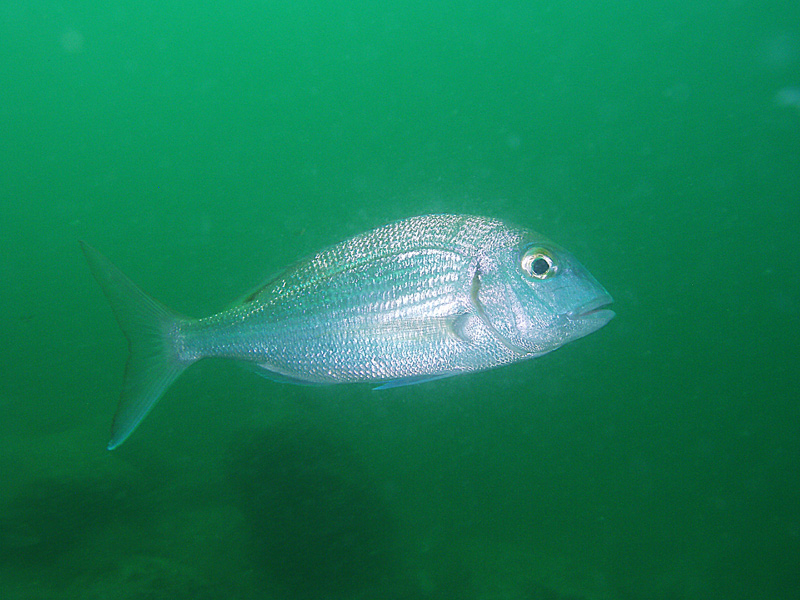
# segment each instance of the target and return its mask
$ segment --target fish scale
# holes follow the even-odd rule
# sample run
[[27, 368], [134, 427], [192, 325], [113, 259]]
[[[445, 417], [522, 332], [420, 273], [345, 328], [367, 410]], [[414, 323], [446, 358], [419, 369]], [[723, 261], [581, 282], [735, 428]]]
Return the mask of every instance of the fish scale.
[[614, 315], [604, 307], [612, 301], [607, 292], [571, 254], [532, 231], [507, 225], [496, 219], [465, 215], [425, 215], [392, 223], [346, 240], [298, 262], [248, 296], [244, 303], [201, 320], [179, 317], [145, 294], [98, 252], [83, 243], [87, 259], [129, 341], [130, 355], [120, 403], [114, 421], [109, 449], [116, 447], [129, 436], [172, 382], [187, 366], [203, 358], [229, 358], [253, 363], [269, 377], [283, 381], [314, 384], [376, 382], [383, 388], [410, 384], [490, 368], [541, 355], [604, 326]]

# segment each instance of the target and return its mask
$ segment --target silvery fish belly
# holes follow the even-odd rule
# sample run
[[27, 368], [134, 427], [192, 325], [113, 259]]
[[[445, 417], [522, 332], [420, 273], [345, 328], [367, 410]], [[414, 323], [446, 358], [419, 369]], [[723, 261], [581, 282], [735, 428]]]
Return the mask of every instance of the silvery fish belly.
[[148, 297], [97, 251], [82, 245], [90, 265], [129, 340], [131, 352], [121, 399], [108, 448], [114, 448], [127, 438], [167, 388], [189, 364], [206, 357], [227, 357], [255, 363], [274, 379], [304, 383], [379, 382], [384, 388], [485, 369], [538, 356], [603, 327], [615, 314], [604, 307], [612, 301], [607, 292], [571, 254], [533, 232], [492, 219], [459, 215], [427, 215], [396, 222], [344, 241], [290, 267], [229, 310], [200, 320], [183, 319]]

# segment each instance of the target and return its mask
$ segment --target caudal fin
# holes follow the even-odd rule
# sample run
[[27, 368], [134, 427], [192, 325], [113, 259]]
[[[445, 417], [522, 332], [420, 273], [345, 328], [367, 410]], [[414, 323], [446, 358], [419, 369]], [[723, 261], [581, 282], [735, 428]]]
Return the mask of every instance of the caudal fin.
[[81, 242], [81, 246], [92, 272], [110, 303], [117, 321], [128, 341], [129, 353], [121, 396], [113, 422], [108, 449], [114, 449], [126, 440], [153, 407], [166, 390], [192, 361], [180, 360], [175, 348], [175, 335], [183, 319], [147, 295], [106, 258], [88, 244]]

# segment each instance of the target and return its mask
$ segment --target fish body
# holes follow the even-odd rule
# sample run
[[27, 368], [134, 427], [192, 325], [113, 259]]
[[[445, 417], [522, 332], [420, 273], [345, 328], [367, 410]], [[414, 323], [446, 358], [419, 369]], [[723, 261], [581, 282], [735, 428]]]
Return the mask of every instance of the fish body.
[[115, 418], [109, 448], [114, 448], [126, 439], [176, 377], [191, 363], [206, 357], [232, 358], [253, 363], [275, 380], [315, 384], [374, 382], [391, 387], [490, 368], [538, 356], [603, 327], [615, 314], [604, 307], [612, 301], [608, 293], [571, 254], [533, 232], [487, 218], [462, 215], [425, 215], [396, 222], [345, 240], [291, 266], [230, 309], [203, 319], [183, 319], [148, 297], [98, 252], [83, 244], [90, 267], [110, 301], [118, 321], [128, 337], [131, 351], [121, 401]]

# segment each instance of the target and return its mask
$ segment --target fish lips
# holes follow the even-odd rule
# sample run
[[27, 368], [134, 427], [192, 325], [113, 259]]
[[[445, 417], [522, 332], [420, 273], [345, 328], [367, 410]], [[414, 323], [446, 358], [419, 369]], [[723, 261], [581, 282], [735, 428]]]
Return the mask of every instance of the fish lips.
[[611, 320], [615, 315], [614, 311], [604, 308], [613, 302], [611, 296], [606, 294], [598, 297], [582, 305], [566, 314], [567, 318], [571, 321], [580, 323], [584, 325], [591, 325], [595, 331]]

